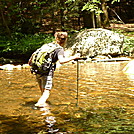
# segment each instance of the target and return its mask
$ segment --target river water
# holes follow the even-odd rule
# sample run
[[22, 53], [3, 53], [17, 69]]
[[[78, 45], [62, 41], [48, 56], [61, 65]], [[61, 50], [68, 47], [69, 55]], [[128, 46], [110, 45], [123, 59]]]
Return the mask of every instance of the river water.
[[78, 88], [77, 85], [77, 64], [66, 64], [58, 68], [55, 72], [53, 83], [54, 83], [52, 91], [47, 103], [48, 105], [47, 107], [39, 109], [35, 108], [34, 105], [37, 101], [40, 96], [40, 93], [37, 82], [35, 80], [35, 76], [30, 73], [29, 69], [15, 70], [8, 71], [6, 70], [0, 70], [0, 134], [47, 134], [51, 133], [60, 134], [133, 134], [134, 132], [134, 79], [128, 75], [124, 74], [122, 70], [127, 63], [128, 62], [109, 62], [89, 63], [85, 63], [81, 62], [83, 63], [79, 63], [79, 71]]

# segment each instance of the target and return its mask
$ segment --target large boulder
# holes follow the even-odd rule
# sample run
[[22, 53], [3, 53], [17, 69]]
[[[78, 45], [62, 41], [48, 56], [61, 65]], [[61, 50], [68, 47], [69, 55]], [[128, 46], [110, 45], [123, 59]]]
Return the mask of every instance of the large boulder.
[[80, 52], [82, 56], [90, 57], [94, 57], [98, 55], [108, 55], [115, 56], [119, 55], [123, 53], [123, 46], [124, 36], [120, 34], [114, 32], [106, 29], [98, 28], [100, 29], [87, 29], [81, 32], [74, 34], [70, 39], [69, 37], [67, 45], [65, 50], [70, 52], [70, 55], [72, 55], [78, 52]]

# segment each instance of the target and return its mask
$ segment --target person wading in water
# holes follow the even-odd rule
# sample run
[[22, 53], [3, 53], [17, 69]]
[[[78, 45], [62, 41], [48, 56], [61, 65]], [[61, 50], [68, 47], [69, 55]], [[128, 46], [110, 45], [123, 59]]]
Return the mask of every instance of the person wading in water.
[[[65, 57], [64, 52], [64, 46], [65, 46], [68, 35], [67, 32], [56, 32], [54, 36], [55, 36], [55, 41], [51, 43], [54, 44], [52, 45], [56, 44], [60, 46], [60, 47], [55, 49], [53, 52], [51, 56], [52, 58], [52, 62], [53, 64], [49, 67], [49, 71], [48, 72], [43, 74], [44, 75], [38, 74], [36, 74], [36, 78], [40, 88], [41, 92], [41, 96], [38, 101], [35, 105], [37, 107], [44, 107], [46, 104], [46, 100], [49, 98], [50, 92], [52, 88], [52, 81], [55, 69], [56, 69], [56, 63], [58, 60], [60, 64], [63, 64], [79, 58], [80, 58], [80, 54], [77, 54], [73, 56], [67, 57]], [[31, 58], [29, 61], [29, 66], [31, 63]]]

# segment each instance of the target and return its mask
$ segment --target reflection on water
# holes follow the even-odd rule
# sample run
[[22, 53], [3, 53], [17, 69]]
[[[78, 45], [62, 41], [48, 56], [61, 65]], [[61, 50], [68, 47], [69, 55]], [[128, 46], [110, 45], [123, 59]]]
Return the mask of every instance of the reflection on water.
[[[70, 134], [74, 133], [79, 134], [105, 134], [103, 133], [112, 134], [129, 134], [133, 133], [134, 127], [134, 79], [130, 80], [126, 74], [124, 74], [122, 70], [127, 63], [127, 62], [103, 62], [99, 63], [80, 63], [79, 74], [79, 78], [78, 99], [77, 96], [77, 92], [76, 79], [77, 68], [76, 64], [67, 64], [60, 67], [55, 73], [54, 80], [54, 85], [50, 97], [48, 101], [48, 106], [43, 108], [39, 109], [33, 107], [36, 102], [40, 96], [40, 92], [34, 76], [30, 74], [29, 69], [16, 70], [8, 71], [0, 70], [0, 112], [0, 133], [5, 134], [43, 134], [47, 133], [66, 134]], [[78, 100], [78, 106], [76, 106], [77, 101], [76, 97]]]

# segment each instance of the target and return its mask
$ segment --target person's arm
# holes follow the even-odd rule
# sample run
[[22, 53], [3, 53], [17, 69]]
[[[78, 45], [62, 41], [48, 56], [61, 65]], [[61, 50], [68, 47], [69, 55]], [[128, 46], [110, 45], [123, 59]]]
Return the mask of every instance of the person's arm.
[[58, 57], [60, 64], [63, 64], [76, 59], [80, 58], [80, 54], [79, 53], [73, 56], [67, 57], [62, 56], [64, 55], [58, 55]]

